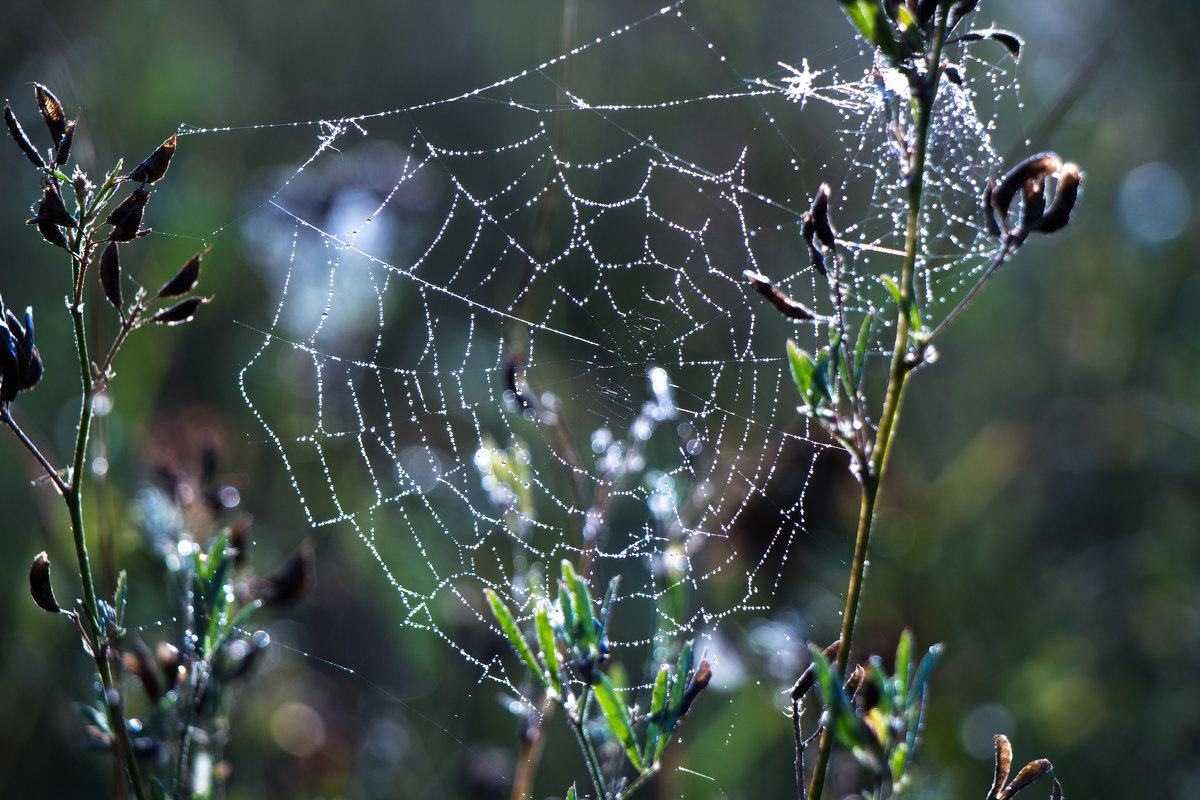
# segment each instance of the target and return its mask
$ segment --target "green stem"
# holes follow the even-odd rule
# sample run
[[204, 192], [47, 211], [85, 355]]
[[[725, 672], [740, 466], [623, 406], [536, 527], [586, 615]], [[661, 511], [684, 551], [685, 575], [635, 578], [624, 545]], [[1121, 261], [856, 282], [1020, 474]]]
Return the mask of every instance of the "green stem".
[[[848, 663], [868, 556], [876, 504], [909, 376], [915, 364], [909, 354], [911, 333], [909, 309], [915, 298], [915, 269], [920, 246], [921, 217], [927, 149], [933, 106], [939, 83], [942, 46], [945, 38], [948, 7], [943, 3], [937, 12], [936, 27], [928, 56], [924, 85], [913, 88], [915, 137], [909, 163], [905, 254], [900, 281], [901, 302], [897, 312], [896, 337], [889, 372], [889, 382], [870, 460], [861, 474], [862, 500], [854, 554], [841, 632], [841, 643], [836, 660], [837, 675], [844, 675]], [[821, 800], [833, 743], [832, 732], [827, 728], [821, 735], [819, 752], [809, 793], [811, 800]]]
[[599, 766], [599, 761], [594, 750], [583, 729], [588, 700], [590, 699], [588, 687], [584, 687], [577, 702], [576, 711], [567, 715], [570, 726], [576, 738], [597, 794], [598, 800], [607, 800], [608, 795]]
[[113, 745], [137, 800], [146, 800], [140, 773], [129, 736], [119, 693], [116, 689], [109, 663], [107, 635], [101, 626], [99, 606], [87, 551], [82, 510], [82, 491], [88, 439], [93, 409], [94, 389], [91, 377], [81, 291], [79, 286], [87, 265], [73, 258], [73, 272], [76, 278], [76, 292], [70, 307], [79, 362], [82, 388], [82, 400], [73, 463], [68, 490], [63, 496], [69, 515], [83, 593], [84, 617], [92, 644], [93, 656], [101, 681], [110, 730], [115, 739]]

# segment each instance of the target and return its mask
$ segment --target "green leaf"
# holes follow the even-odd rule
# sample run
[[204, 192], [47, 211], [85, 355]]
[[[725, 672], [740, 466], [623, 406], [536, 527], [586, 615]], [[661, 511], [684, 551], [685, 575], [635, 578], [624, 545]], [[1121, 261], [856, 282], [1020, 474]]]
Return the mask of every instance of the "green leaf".
[[873, 313], [869, 313], [865, 317], [859, 332], [854, 353], [854, 381], [861, 391], [865, 360], [870, 340], [870, 332], [874, 318]]
[[163, 784], [156, 778], [151, 778], [150, 787], [150, 791], [152, 800], [169, 800], [169, 796]]
[[886, 14], [881, 0], [840, 0], [846, 15], [861, 36], [878, 49], [886, 56], [893, 66], [899, 64], [901, 57], [899, 46], [891, 33], [892, 24]]
[[117, 626], [122, 627], [127, 598], [127, 575], [125, 570], [121, 570], [118, 575], [117, 584], [114, 596], [114, 607], [116, 615]]
[[628, 708], [620, 699], [608, 676], [603, 673], [598, 673], [594, 688], [596, 699], [611, 730], [621, 744], [634, 767], [640, 772], [644, 770], [643, 761], [638, 751], [632, 729], [632, 720]]
[[894, 683], [888, 675], [879, 656], [871, 656], [868, 662], [868, 673], [878, 692], [879, 696], [875, 707], [886, 716], [892, 715], [896, 711]]
[[897, 308], [906, 313], [909, 319], [910, 330], [915, 332], [920, 330], [920, 323], [915, 300], [911, 300], [906, 305], [899, 287], [892, 277], [884, 275], [882, 279], [892, 296]]
[[575, 636], [574, 632], [575, 624], [575, 619], [568, 590], [564, 581], [558, 584], [558, 603], [563, 619], [563, 634], [566, 645], [570, 648], [574, 648], [575, 644]]
[[926, 683], [933, 667], [942, 654], [943, 648], [942, 644], [936, 644], [930, 647], [918, 666], [906, 699], [906, 706], [911, 707], [918, 698], [923, 695]]
[[898, 25], [909, 45], [915, 52], [925, 52], [925, 40], [918, 21], [907, 6], [901, 4], [896, 7]]
[[597, 626], [593, 613], [592, 600], [587, 585], [577, 574], [569, 561], [563, 559], [562, 566], [564, 580], [570, 590], [575, 621], [575, 635], [580, 649], [596, 655], [599, 651], [599, 643], [597, 637]]
[[549, 620], [549, 609], [548, 602], [543, 599], [538, 602], [535, 614], [535, 625], [542, 658], [552, 690], [560, 698], [563, 694], [559, 678], [560, 667], [559, 663], [556, 643]]
[[520, 657], [544, 688], [548, 688], [547, 679], [537, 662], [530, 648], [521, 635], [511, 612], [494, 591], [486, 587], [484, 591], [493, 612], [501, 628]]
[[825, 347], [819, 352], [814, 365], [813, 386], [813, 396], [810, 403], [814, 408], [823, 402], [832, 400], [830, 386], [833, 380], [834, 363], [831, 357], [829, 348]]
[[794, 341], [790, 339], [787, 342], [787, 352], [793, 380], [801, 396], [806, 404], [812, 405], [811, 399], [815, 368], [815, 364], [808, 353], [797, 347]]
[[907, 696], [908, 686], [912, 671], [912, 632], [906, 629], [901, 633], [896, 652], [894, 679], [896, 695], [904, 702], [906, 709], [909, 704]]
[[687, 682], [692, 666], [694, 651], [694, 641], [688, 640], [682, 647], [677, 661], [675, 674], [671, 692], [669, 708], [672, 715], [677, 716], [681, 706]]
[[575, 784], [572, 784], [568, 790], [566, 795], [565, 800], [577, 800], [577, 792]]
[[855, 753], [863, 751], [869, 747], [870, 733], [864, 730], [862, 725], [855, 715], [853, 707], [842, 690], [839, 679], [819, 648], [810, 644], [809, 648], [812, 655], [812, 662], [817, 678], [817, 682], [829, 719], [829, 724], [839, 742], [848, 749]]
[[660, 735], [666, 732], [667, 736], [662, 736], [664, 740], [670, 737], [666, 727], [667, 699], [670, 669], [669, 665], [663, 664], [660, 668], [653, 687], [646, 736], [645, 760], [651, 764], [657, 763], [660, 756], [660, 749], [659, 745]]

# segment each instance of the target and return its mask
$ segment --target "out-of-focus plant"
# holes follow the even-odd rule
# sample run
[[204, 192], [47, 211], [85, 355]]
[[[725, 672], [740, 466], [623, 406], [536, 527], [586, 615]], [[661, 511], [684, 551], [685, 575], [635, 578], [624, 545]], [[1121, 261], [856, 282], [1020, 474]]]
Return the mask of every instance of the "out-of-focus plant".
[[[979, 0], [839, 0], [849, 21], [873, 54], [875, 81], [887, 95], [881, 102], [889, 148], [896, 160], [905, 209], [904, 254], [900, 276], [881, 276], [892, 301], [886, 309], [868, 311], [861, 320], [852, 320], [846, 291], [845, 257], [832, 219], [830, 187], [821, 185], [801, 226], [815, 272], [824, 278], [829, 291], [830, 313], [809, 308], [782, 293], [766, 276], [748, 270], [747, 279], [782, 315], [828, 327], [828, 343], [811, 356], [789, 339], [786, 350], [792, 376], [803, 403], [798, 411], [827, 432], [850, 456], [850, 467], [861, 488], [860, 516], [840, 638], [833, 666], [816, 661], [829, 676], [822, 682], [827, 718], [811, 780], [811, 798], [820, 800], [834, 740], [871, 761], [872, 775], [889, 778], [871, 790], [870, 797], [894, 796], [905, 785], [884, 755], [888, 752], [863, 718], [851, 725], [847, 702], [832, 690], [848, 668], [877, 501], [908, 381], [918, 368], [935, 360], [935, 342], [1032, 233], [1053, 233], [1067, 226], [1084, 178], [1078, 167], [1051, 153], [1035, 154], [979, 188], [982, 224], [998, 244], [990, 263], [957, 305], [937, 321], [922, 306], [917, 289], [918, 266], [931, 245], [923, 234], [933, 115], [947, 95], [942, 80], [961, 84], [964, 75], [947, 57], [949, 50], [983, 41], [1000, 44], [1016, 58], [1023, 44], [1017, 35], [996, 29], [966, 30], [965, 22]], [[891, 316], [896, 338], [881, 399], [865, 389], [871, 332], [883, 314]], [[804, 797], [803, 741], [797, 720], [796, 735], [799, 792]], [[897, 84], [901, 78], [908, 94], [897, 101], [886, 87]], [[898, 762], [907, 766], [912, 754], [906, 750]], [[954, 136], [953, 129], [937, 135]]]
[[[34, 341], [33, 308], [27, 308], [21, 317], [0, 305], [0, 419], [37, 461], [62, 500], [70, 522], [81, 598], [73, 608], [61, 607], [52, 588], [48, 553], [36, 555], [29, 573], [31, 594], [38, 606], [75, 624], [98, 677], [96, 698], [80, 704], [89, 741], [112, 752], [129, 793], [138, 798], [207, 798], [219, 795], [224, 775], [220, 754], [227, 735], [228, 694], [222, 688], [246, 674], [267, 641], [264, 633], [247, 634], [242, 628], [262, 605], [296, 598], [313, 581], [312, 549], [305, 545], [288, 565], [271, 577], [255, 577], [248, 564], [248, 520], [193, 514], [179, 492], [146, 492], [139, 501], [138, 525], [166, 575], [176, 611], [177, 639], [159, 643], [156, 654], [125, 626], [130, 592], [125, 570], [119, 572], [111, 596], [97, 589], [89, 559], [83, 494], [89, 441], [99, 398], [107, 398], [118, 352], [134, 330], [187, 323], [210, 298], [191, 294], [199, 280], [204, 250], [194, 255], [155, 291], [138, 284], [122, 269], [123, 249], [150, 233], [141, 223], [155, 186], [166, 176], [178, 142], [173, 135], [125, 175], [120, 159], [97, 186], [70, 156], [79, 118], [69, 121], [64, 106], [47, 87], [33, 83], [36, 102], [51, 139], [44, 155], [32, 142], [9, 104], [3, 109], [8, 132], [39, 175], [41, 195], [29, 224], [69, 262], [67, 308], [73, 330], [82, 395], [72, 460], [61, 469], [24, 433], [10, 407], [22, 394], [37, 387], [44, 365]], [[87, 277], [94, 266], [104, 296], [119, 320], [119, 329], [98, 363], [89, 354], [88, 321], [95, 311], [84, 308]], [[144, 702], [127, 697], [125, 676], [135, 678], [145, 692]], [[141, 702], [146, 714], [131, 718], [126, 703]], [[117, 202], [122, 185], [134, 188]], [[125, 291], [130, 282], [136, 286], [130, 298]]]

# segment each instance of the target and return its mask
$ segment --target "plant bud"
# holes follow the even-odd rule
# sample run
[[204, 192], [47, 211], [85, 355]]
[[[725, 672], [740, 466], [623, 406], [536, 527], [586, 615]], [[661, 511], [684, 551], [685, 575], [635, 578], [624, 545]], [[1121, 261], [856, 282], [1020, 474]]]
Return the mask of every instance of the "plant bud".
[[122, 310], [123, 300], [121, 282], [121, 269], [119, 259], [119, 245], [115, 241], [109, 243], [102, 253], [99, 263], [100, 282], [105, 296], [118, 311]]
[[161, 145], [145, 160], [129, 174], [126, 179], [132, 181], [144, 184], [154, 184], [166, 174], [172, 157], [176, 149], [177, 135], [173, 135]]
[[814, 241], [815, 235], [815, 229], [812, 212], [809, 211], [804, 213], [802, 220], [801, 232], [809, 248], [811, 264], [814, 269], [824, 277], [828, 275], [825, 264], [824, 256], [819, 247], [817, 247]]
[[182, 296], [192, 290], [198, 280], [201, 264], [201, 259], [208, 251], [207, 247], [195, 255], [183, 266], [175, 276], [161, 287], [154, 298], [173, 297]]
[[686, 714], [693, 702], [710, 683], [712, 676], [711, 666], [707, 660], [702, 660], [689, 681], [683, 695], [678, 715], [681, 717]]
[[56, 147], [64, 136], [68, 125], [64, 108], [61, 102], [44, 85], [33, 83], [38, 106], [50, 132], [52, 140]]
[[150, 321], [171, 326], [190, 322], [199, 306], [210, 302], [211, 298], [206, 298], [197, 296], [188, 298], [173, 306], [158, 312], [151, 317]]
[[41, 170], [45, 170], [46, 166], [41, 156], [31, 143], [9, 105], [6, 104], [4, 110], [5, 121], [11, 135], [18, 146], [34, 166]]
[[137, 236], [144, 210], [151, 193], [143, 188], [139, 187], [117, 206], [106, 218], [105, 223], [113, 226], [109, 236], [109, 240], [118, 242], [131, 240]]
[[34, 558], [29, 574], [30, 588], [32, 596], [36, 604], [45, 611], [56, 614], [62, 611], [54, 596], [50, 579], [50, 562], [46, 552], [42, 551]]

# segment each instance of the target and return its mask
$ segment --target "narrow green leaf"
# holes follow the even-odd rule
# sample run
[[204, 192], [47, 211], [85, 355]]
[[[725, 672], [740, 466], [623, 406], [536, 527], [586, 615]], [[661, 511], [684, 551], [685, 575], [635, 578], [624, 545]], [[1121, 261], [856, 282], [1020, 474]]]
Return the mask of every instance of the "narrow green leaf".
[[688, 640], [682, 647], [677, 662], [673, 685], [671, 691], [669, 708], [672, 715], [678, 715], [682, 702], [693, 660], [694, 650], [694, 641]]
[[598, 673], [594, 688], [596, 699], [610, 728], [615, 736], [621, 743], [634, 768], [640, 772], [644, 770], [643, 761], [638, 751], [632, 728], [632, 720], [628, 708], [620, 699], [608, 676], [603, 673]]
[[587, 585], [577, 574], [569, 561], [563, 560], [562, 565], [564, 577], [570, 591], [572, 599], [572, 606], [575, 618], [575, 633], [580, 649], [595, 653], [599, 653], [599, 645], [597, 637], [597, 626], [594, 616], [591, 597]]
[[880, 277], [891, 295], [893, 300], [898, 308], [904, 308], [901, 290], [893, 277], [885, 275]]
[[790, 339], [787, 342], [787, 351], [792, 377], [797, 389], [806, 404], [811, 404], [812, 389], [815, 369], [815, 365], [811, 357], [804, 351], [797, 347], [794, 341]]
[[114, 596], [114, 606], [116, 614], [117, 626], [122, 627], [127, 598], [127, 575], [125, 570], [121, 570], [118, 575], [117, 584]]
[[547, 678], [539, 666], [530, 648], [521, 635], [511, 612], [497, 594], [488, 587], [484, 591], [493, 612], [501, 628], [518, 654], [543, 687], [548, 688]]
[[549, 606], [547, 601], [543, 599], [538, 602], [535, 614], [535, 626], [541, 651], [542, 661], [545, 666], [550, 685], [554, 693], [559, 697], [563, 696], [559, 676], [560, 667], [557, 650], [557, 646], [549, 619]]
[[943, 647], [940, 643], [930, 647], [918, 666], [912, 683], [908, 690], [906, 701], [906, 706], [912, 706], [916, 699], [922, 695], [929, 675], [943, 651]]
[[575, 784], [572, 784], [570, 788], [568, 789], [565, 800], [577, 800], [577, 792]]
[[842, 690], [840, 683], [831, 666], [818, 647], [810, 644], [809, 648], [812, 655], [812, 662], [817, 678], [817, 682], [829, 719], [829, 724], [835, 736], [842, 744], [853, 752], [866, 751], [872, 738], [868, 731], [863, 730], [863, 725], [856, 717], [852, 706]]
[[667, 707], [666, 702], [667, 698], [670, 669], [668, 665], [663, 664], [660, 668], [653, 687], [646, 736], [645, 761], [651, 764], [657, 763], [660, 755], [659, 740], [665, 726]]
[[886, 56], [893, 66], [900, 62], [901, 56], [899, 46], [891, 33], [892, 24], [885, 11], [881, 0], [840, 0], [844, 11], [851, 23], [866, 40], [877, 48]]
[[809, 404], [815, 407], [825, 401], [832, 401], [832, 396], [830, 387], [834, 379], [833, 373], [834, 367], [829, 348], [825, 347], [818, 354], [814, 366], [812, 396]]
[[910, 630], [906, 629], [901, 633], [897, 647], [895, 662], [894, 674], [895, 692], [907, 708], [909, 704], [907, 693], [912, 671], [912, 650], [913, 638]]
[[567, 588], [565, 582], [560, 582], [558, 586], [558, 605], [563, 617], [563, 632], [565, 643], [568, 648], [574, 648], [575, 644], [575, 619], [571, 604], [570, 596]]
[[870, 332], [873, 320], [873, 313], [869, 313], [865, 317], [859, 331], [854, 354], [854, 383], [861, 392], [865, 360], [870, 341]]
[[896, 709], [895, 701], [896, 697], [893, 682], [884, 669], [880, 656], [871, 656], [868, 662], [868, 671], [869, 677], [875, 685], [879, 695], [876, 705], [880, 712], [886, 716], [892, 715]]

